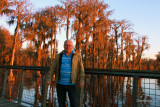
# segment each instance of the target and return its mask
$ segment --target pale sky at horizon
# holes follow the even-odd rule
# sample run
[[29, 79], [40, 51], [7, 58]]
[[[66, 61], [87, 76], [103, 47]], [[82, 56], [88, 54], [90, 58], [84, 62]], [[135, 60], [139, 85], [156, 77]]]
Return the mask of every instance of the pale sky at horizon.
[[[114, 10], [114, 12], [111, 17], [113, 19], [120, 20], [125, 19], [131, 23], [132, 25], [133, 23], [133, 30], [141, 36], [147, 36], [148, 38], [148, 43], [150, 44], [150, 48], [143, 53], [143, 57], [151, 58], [155, 59], [155, 55], [159, 52], [160, 52], [160, 11], [160, 0], [102, 0], [110, 6], [109, 10]], [[33, 4], [37, 10], [37, 8], [39, 8], [49, 6], [53, 6], [61, 2], [56, 2], [61, 0], [30, 0]], [[63, 49], [63, 41], [60, 40], [64, 40], [65, 38], [63, 32], [61, 32], [61, 36], [57, 36], [57, 39], [60, 41], [59, 46], [59, 51]], [[14, 28], [13, 27], [9, 27], [6, 23], [6, 19], [4, 18], [2, 19], [0, 15], [0, 26], [4, 26], [6, 28], [10, 30]]]

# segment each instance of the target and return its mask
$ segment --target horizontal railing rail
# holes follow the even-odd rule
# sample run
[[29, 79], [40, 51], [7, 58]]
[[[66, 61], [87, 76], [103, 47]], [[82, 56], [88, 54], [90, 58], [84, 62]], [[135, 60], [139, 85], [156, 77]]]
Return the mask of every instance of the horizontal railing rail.
[[[101, 74], [105, 74], [110, 75], [114, 74], [115, 75], [120, 75], [131, 76], [138, 75], [140, 77], [158, 77], [156, 78], [160, 77], [160, 71], [154, 70], [133, 70], [117, 69], [99, 69], [85, 68], [85, 73]], [[49, 69], [49, 67], [43, 66], [13, 66], [7, 65], [9, 66], [4, 66], [0, 65], [0, 68], [15, 69], [31, 70], [40, 70], [43, 74], [43, 72], [47, 73], [46, 71], [50, 70]]]
[[13, 69], [17, 69], [30, 70], [39, 70], [46, 73], [47, 70], [48, 72], [49, 68], [50, 67], [42, 66], [18, 66], [12, 65], [14, 66], [8, 65], [4, 66], [0, 65], [0, 68]]
[[121, 76], [119, 75], [127, 76], [133, 76], [137, 75], [139, 77], [143, 77], [147, 78], [148, 77], [159, 78], [160, 76], [160, 71], [154, 70], [131, 70], [117, 69], [90, 69], [86, 68], [85, 71], [85, 73], [99, 74], [114, 75], [112, 74], [117, 75]]

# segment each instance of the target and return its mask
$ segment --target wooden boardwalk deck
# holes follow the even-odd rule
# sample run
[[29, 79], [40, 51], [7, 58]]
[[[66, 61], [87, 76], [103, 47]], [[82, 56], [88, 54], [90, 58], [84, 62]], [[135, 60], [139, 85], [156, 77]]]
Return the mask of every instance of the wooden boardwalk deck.
[[5, 99], [1, 97], [0, 98], [0, 107], [26, 107], [22, 105], [20, 105], [18, 104]]

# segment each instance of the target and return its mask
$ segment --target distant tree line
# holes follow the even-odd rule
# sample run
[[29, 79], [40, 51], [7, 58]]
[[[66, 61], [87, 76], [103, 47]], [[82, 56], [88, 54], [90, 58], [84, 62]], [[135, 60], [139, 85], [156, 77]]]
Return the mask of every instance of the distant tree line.
[[[8, 24], [15, 26], [14, 34], [12, 36], [6, 28], [0, 27], [0, 65], [25, 65], [32, 66], [30, 65], [43, 66], [49, 66], [52, 62], [58, 52], [57, 49], [58, 45], [57, 36], [61, 29], [65, 29], [66, 33], [64, 38], [68, 39], [72, 39], [76, 43], [75, 47], [75, 51], [81, 54], [84, 64], [85, 68], [96, 68], [119, 69], [132, 69], [139, 70], [143, 69], [150, 70], [156, 70], [160, 68], [160, 51], [156, 56], [156, 60], [151, 59], [147, 59], [142, 58], [143, 52], [149, 48], [148, 40], [147, 36], [140, 36], [132, 30], [132, 24], [126, 20], [122, 20], [110, 19], [110, 16], [115, 13], [113, 10], [109, 10], [109, 5], [102, 0], [61, 0], [61, 5], [57, 5], [43, 8], [33, 11], [32, 4], [27, 0], [0, 0], [0, 16], [6, 15], [9, 19]], [[22, 48], [22, 45], [26, 40], [28, 44], [26, 48]], [[71, 38], [68, 34], [72, 34]]]

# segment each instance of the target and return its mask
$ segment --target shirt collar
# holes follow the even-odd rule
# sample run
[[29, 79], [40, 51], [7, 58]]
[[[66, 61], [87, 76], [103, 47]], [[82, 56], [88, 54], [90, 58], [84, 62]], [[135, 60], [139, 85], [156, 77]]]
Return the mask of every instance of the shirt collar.
[[[73, 52], [74, 54], [73, 49], [69, 56], [73, 54]], [[66, 54], [64, 50], [63, 53], [64, 54]]]

